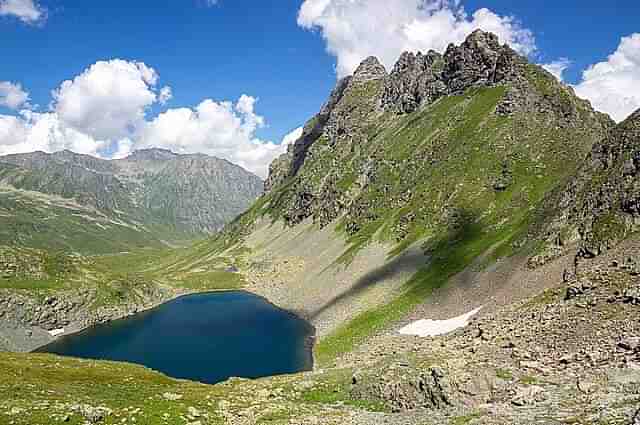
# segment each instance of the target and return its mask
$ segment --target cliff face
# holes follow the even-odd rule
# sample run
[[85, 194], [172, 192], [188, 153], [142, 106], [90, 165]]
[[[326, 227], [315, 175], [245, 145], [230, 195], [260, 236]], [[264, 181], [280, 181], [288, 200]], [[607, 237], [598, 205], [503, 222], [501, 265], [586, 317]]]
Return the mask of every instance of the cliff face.
[[[6, 230], [28, 220], [28, 216], [21, 216], [19, 209], [11, 208], [17, 197], [28, 203], [29, 193], [36, 197], [40, 194], [74, 202], [79, 211], [69, 213], [69, 220], [74, 221], [80, 213], [99, 221], [101, 226], [120, 227], [121, 231], [129, 233], [124, 239], [141, 239], [140, 243], [157, 244], [160, 240], [177, 241], [190, 239], [216, 231], [249, 206], [260, 195], [262, 183], [258, 177], [226, 161], [204, 155], [179, 155], [166, 150], [151, 149], [136, 152], [123, 160], [108, 161], [67, 151], [50, 154], [38, 152], [0, 157], [0, 181], [7, 190], [2, 201], [7, 211], [1, 218], [7, 222]], [[23, 241], [29, 246], [40, 247], [39, 243], [29, 244], [27, 230], [22, 225]], [[82, 231], [83, 223], [74, 222], [69, 232]], [[58, 208], [54, 215], [58, 217], [65, 214]], [[73, 242], [68, 248], [80, 248]], [[40, 221], [33, 226], [46, 225]], [[32, 199], [34, 205], [38, 205], [37, 200]], [[95, 224], [85, 223], [89, 228]], [[40, 208], [47, 208], [40, 202]], [[13, 243], [7, 239], [3, 243]]]

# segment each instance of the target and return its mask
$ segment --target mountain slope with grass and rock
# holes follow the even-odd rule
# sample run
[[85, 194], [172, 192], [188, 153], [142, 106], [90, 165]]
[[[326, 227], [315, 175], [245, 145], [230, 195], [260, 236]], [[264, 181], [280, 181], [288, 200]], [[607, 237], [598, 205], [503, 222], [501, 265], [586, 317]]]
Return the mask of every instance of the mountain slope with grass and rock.
[[[314, 371], [253, 381], [236, 378], [214, 387], [170, 379], [138, 367], [34, 355], [0, 354], [8, 378], [0, 384], [0, 423], [28, 423], [50, 416], [77, 423], [125, 423], [260, 424], [603, 424], [636, 424], [640, 419], [640, 252], [636, 220], [637, 151], [640, 147], [640, 112], [618, 125], [576, 96], [571, 89], [500, 42], [495, 35], [477, 30], [460, 45], [450, 45], [445, 52], [405, 53], [389, 73], [375, 58], [367, 58], [351, 76], [339, 81], [321, 111], [306, 124], [302, 135], [271, 167], [263, 196], [219, 233], [191, 247], [156, 257], [144, 276], [153, 277], [166, 270], [190, 283], [194, 273], [219, 273], [225, 266], [238, 272], [239, 285], [305, 317], [317, 328]], [[116, 261], [124, 267], [125, 254]]]
[[258, 177], [229, 162], [205, 155], [180, 155], [162, 149], [149, 149], [135, 152], [127, 158], [110, 161], [66, 151], [49, 154], [41, 152], [0, 156], [0, 244], [73, 251], [85, 254], [113, 253], [141, 247], [174, 245], [201, 238], [218, 230], [249, 206], [262, 192], [262, 183]]

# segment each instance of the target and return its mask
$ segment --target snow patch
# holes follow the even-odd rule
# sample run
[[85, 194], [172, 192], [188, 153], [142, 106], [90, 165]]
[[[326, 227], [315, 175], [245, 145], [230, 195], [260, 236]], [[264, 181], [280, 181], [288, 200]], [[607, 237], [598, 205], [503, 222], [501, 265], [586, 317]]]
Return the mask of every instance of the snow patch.
[[47, 332], [51, 335], [50, 336], [55, 338], [56, 337], [65, 333], [65, 329], [63, 328], [59, 328], [61, 329], [55, 329]]
[[399, 330], [399, 333], [405, 335], [412, 335], [421, 337], [436, 336], [445, 334], [466, 326], [472, 317], [478, 313], [482, 308], [482, 306], [465, 314], [448, 320], [438, 320], [424, 319], [413, 322]]

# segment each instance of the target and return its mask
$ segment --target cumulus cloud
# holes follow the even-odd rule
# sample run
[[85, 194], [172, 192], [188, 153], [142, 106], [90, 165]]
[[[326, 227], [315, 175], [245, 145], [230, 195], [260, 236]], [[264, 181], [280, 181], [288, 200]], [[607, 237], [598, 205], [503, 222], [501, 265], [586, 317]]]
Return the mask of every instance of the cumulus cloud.
[[257, 99], [243, 94], [236, 102], [217, 102], [208, 98], [193, 108], [176, 108], [165, 111], [146, 124], [138, 137], [135, 147], [164, 147], [179, 153], [192, 153], [201, 152], [224, 158], [241, 166], [265, 178], [270, 161], [283, 152], [284, 146], [258, 139], [255, 135], [256, 130], [264, 126], [264, 118], [256, 114], [254, 109]]
[[72, 80], [64, 81], [58, 89], [53, 92], [54, 109], [61, 121], [77, 130], [98, 139], [116, 139], [130, 136], [143, 124], [146, 109], [158, 100], [155, 88], [158, 78], [156, 71], [140, 62], [132, 62], [117, 59], [109, 61], [98, 61]]
[[[97, 62], [72, 79], [64, 82], [53, 93], [49, 112], [37, 112], [25, 109], [14, 115], [0, 115], [0, 155], [38, 150], [50, 152], [67, 149], [82, 153], [111, 158], [122, 158], [139, 148], [158, 147], [170, 149], [179, 153], [206, 153], [234, 162], [262, 177], [266, 177], [269, 163], [286, 150], [286, 146], [294, 135], [287, 135], [284, 145], [258, 139], [256, 132], [265, 126], [265, 119], [254, 110], [258, 101], [255, 97], [244, 94], [235, 102], [206, 99], [193, 108], [188, 107], [167, 109], [154, 118], [147, 117], [150, 107], [157, 104], [164, 105], [173, 95], [169, 85], [158, 89], [159, 74], [145, 63], [116, 60]], [[1, 97], [5, 103], [18, 107], [26, 104], [29, 94], [18, 99], [13, 94], [20, 86], [12, 83], [7, 90], [12, 96]]]
[[19, 116], [0, 115], [0, 155], [28, 152], [39, 150], [53, 152], [65, 149], [69, 149], [79, 153], [83, 153], [98, 156], [101, 149], [105, 146], [106, 142], [97, 140], [64, 124], [55, 113], [39, 113], [23, 110]]
[[590, 100], [595, 109], [609, 114], [615, 121], [620, 122], [640, 107], [640, 33], [635, 33], [627, 37], [623, 37], [616, 51], [608, 57], [607, 61], [596, 63], [584, 71], [581, 82], [574, 87], [576, 94], [581, 97]]
[[32, 0], [0, 0], [0, 16], [13, 16], [19, 19], [23, 22], [31, 24], [39, 22], [46, 18], [46, 10], [36, 2]]
[[542, 64], [541, 66], [553, 75], [560, 81], [563, 81], [563, 77], [564, 71], [569, 68], [572, 62], [567, 58], [562, 58], [547, 64]]
[[167, 86], [166, 86], [161, 89], [159, 93], [158, 100], [161, 105], [165, 105], [173, 96], [171, 87]]
[[286, 147], [292, 144], [296, 141], [302, 136], [303, 132], [303, 127], [298, 127], [286, 135], [284, 137], [281, 142], [281, 146]]
[[19, 83], [14, 83], [6, 81], [0, 81], [0, 105], [12, 109], [17, 109], [23, 107], [29, 107], [29, 93], [25, 91]]
[[499, 36], [502, 42], [508, 43], [522, 54], [529, 55], [536, 50], [535, 39], [531, 31], [522, 27], [513, 16], [501, 16], [485, 8], [479, 9], [469, 16], [457, 0], [305, 0], [299, 11], [298, 23], [301, 27], [312, 30], [319, 30], [325, 40], [328, 52], [337, 58], [337, 72], [339, 77], [351, 74], [363, 59], [372, 55], [378, 57], [387, 68], [391, 68], [399, 56], [404, 51], [426, 51], [431, 49], [443, 52], [449, 43], [460, 43], [469, 34], [477, 29], [494, 32]]

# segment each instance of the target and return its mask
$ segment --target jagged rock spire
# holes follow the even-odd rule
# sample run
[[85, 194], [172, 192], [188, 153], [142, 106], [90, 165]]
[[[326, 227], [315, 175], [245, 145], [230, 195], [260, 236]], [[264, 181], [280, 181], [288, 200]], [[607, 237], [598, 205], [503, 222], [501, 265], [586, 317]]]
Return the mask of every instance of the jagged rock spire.
[[362, 61], [361, 63], [355, 71], [352, 78], [352, 82], [363, 82], [385, 78], [387, 76], [387, 72], [385, 68], [379, 61], [376, 57], [371, 56]]
[[423, 103], [429, 103], [446, 93], [446, 87], [441, 80], [441, 70], [444, 62], [442, 56], [431, 49], [425, 56], [421, 53], [404, 52], [396, 63], [391, 74], [386, 81], [382, 101], [383, 106], [390, 106], [399, 113], [409, 113], [414, 111]]
[[505, 45], [501, 46], [498, 38], [495, 34], [476, 29], [460, 46], [449, 45], [445, 53], [445, 67], [443, 73], [443, 77], [451, 93], [458, 93], [473, 85], [488, 85], [499, 82], [512, 73], [514, 59], [519, 57], [515, 51]]
[[385, 83], [385, 89], [382, 99], [382, 106], [400, 113], [410, 113], [417, 109], [421, 104], [430, 103], [442, 96], [461, 93], [471, 86], [485, 86], [499, 83], [516, 75], [518, 63], [525, 63], [527, 61], [506, 45], [501, 45], [497, 35], [477, 29], [467, 37], [465, 41], [458, 46], [451, 44], [443, 55], [431, 50], [425, 54], [406, 52], [402, 54]]

